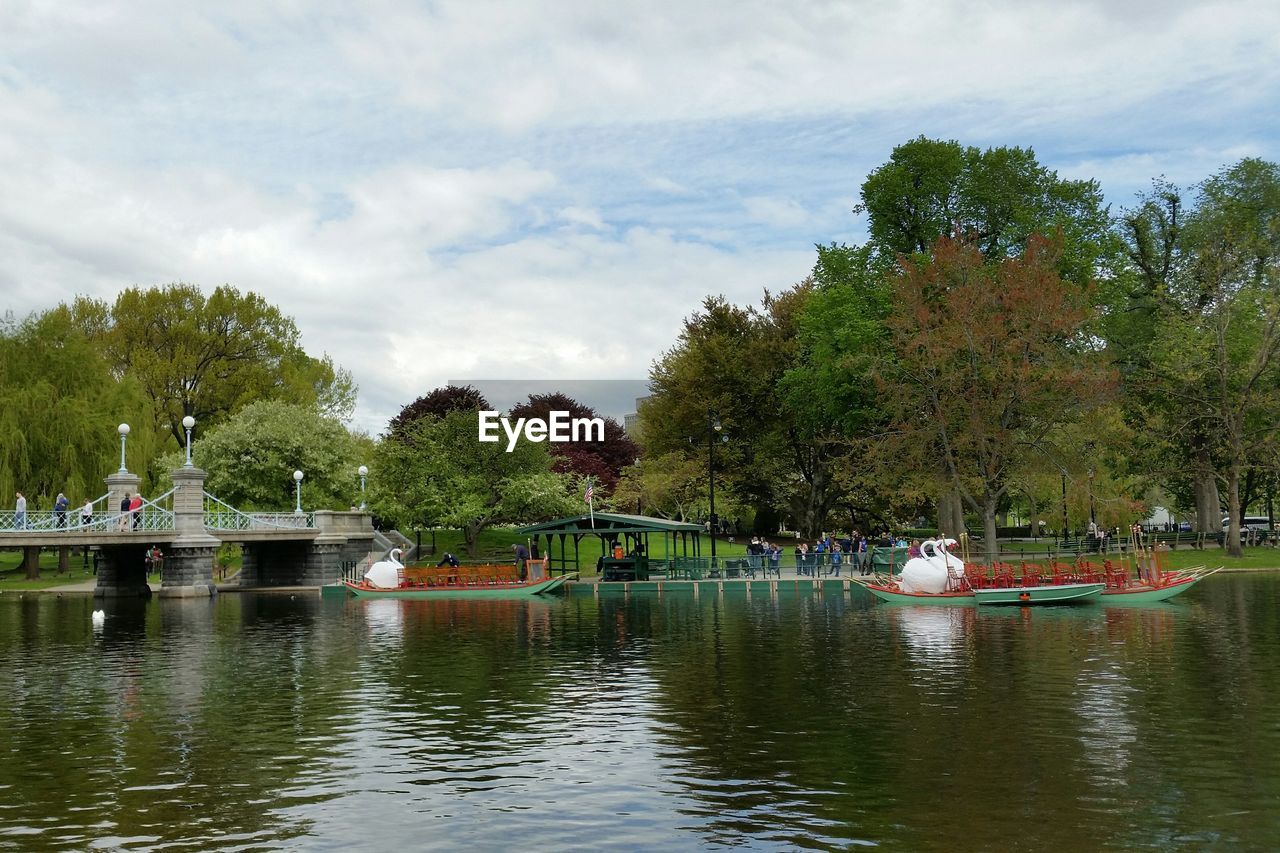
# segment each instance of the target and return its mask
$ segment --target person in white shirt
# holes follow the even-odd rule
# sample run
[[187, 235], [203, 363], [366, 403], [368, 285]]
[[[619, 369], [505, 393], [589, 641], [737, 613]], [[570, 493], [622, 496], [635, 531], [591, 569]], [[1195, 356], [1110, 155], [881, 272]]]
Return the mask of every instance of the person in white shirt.
[[26, 516], [27, 502], [25, 497], [20, 491], [16, 493], [16, 498], [14, 522], [15, 529], [25, 529], [26, 525]]

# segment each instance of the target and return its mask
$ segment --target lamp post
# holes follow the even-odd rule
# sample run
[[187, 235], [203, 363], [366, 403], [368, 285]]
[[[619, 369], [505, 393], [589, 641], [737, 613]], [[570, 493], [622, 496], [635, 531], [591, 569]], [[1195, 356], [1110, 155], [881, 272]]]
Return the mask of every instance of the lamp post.
[[302, 510], [300, 500], [300, 491], [301, 485], [304, 475], [301, 470], [295, 470], [293, 473], [293, 478], [295, 481], [296, 502], [295, 513], [301, 514]]
[[192, 435], [192, 431], [196, 422], [193, 416], [188, 415], [183, 418], [182, 423], [185, 429], [186, 435], [186, 456], [185, 467], [192, 467], [191, 447]]
[[715, 474], [714, 455], [715, 438], [718, 433], [722, 442], [727, 442], [728, 437], [722, 434], [722, 425], [715, 410], [708, 410], [708, 422], [707, 437], [709, 456], [709, 490], [712, 566], [716, 566], [716, 544], [717, 520], [715, 509], [715, 487], [714, 478]]
[[366, 502], [365, 498], [366, 494], [366, 478], [368, 474], [368, 467], [362, 464], [358, 469], [358, 473], [360, 478], [361, 490], [361, 502], [359, 507], [362, 512], [366, 507]]
[[127, 473], [125, 455], [125, 451], [127, 436], [130, 431], [130, 426], [126, 423], [121, 423], [118, 427], [118, 432], [120, 436], [121, 444], [121, 460], [119, 473]]
[[1063, 546], [1066, 547], [1068, 540], [1067, 492], [1066, 477], [1066, 473], [1063, 469], [1061, 476], [1062, 508], [1062, 534]]

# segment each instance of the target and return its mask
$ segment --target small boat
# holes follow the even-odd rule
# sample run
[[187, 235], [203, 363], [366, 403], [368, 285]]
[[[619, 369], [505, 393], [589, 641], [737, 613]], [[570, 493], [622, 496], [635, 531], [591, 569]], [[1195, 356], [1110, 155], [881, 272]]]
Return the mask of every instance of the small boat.
[[397, 587], [387, 589], [373, 586], [367, 583], [348, 580], [343, 582], [347, 592], [358, 597], [406, 599], [491, 598], [507, 598], [549, 594], [554, 591], [576, 576], [574, 572], [565, 575], [520, 583], [466, 583], [431, 585], [408, 580]]
[[1098, 600], [1106, 585], [1102, 583], [1089, 583], [979, 589], [962, 589], [938, 593], [916, 592], [903, 592], [897, 584], [863, 583], [864, 588], [881, 601], [902, 604], [944, 605], [1001, 605], [1024, 606], [1085, 603]]
[[1166, 601], [1190, 589], [1197, 583], [1220, 569], [1205, 570], [1201, 569], [1167, 572], [1162, 573], [1156, 582], [1147, 582], [1130, 580], [1123, 585], [1109, 586], [1099, 599], [1103, 604], [1122, 605], [1145, 604]]

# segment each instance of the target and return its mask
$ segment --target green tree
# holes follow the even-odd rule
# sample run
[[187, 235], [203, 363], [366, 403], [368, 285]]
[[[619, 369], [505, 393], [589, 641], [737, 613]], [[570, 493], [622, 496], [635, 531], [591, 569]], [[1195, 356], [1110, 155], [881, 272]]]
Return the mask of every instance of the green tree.
[[349, 374], [335, 367], [329, 358], [314, 359], [301, 350], [299, 333], [293, 321], [258, 295], [222, 285], [207, 296], [195, 285], [174, 284], [163, 287], [125, 289], [112, 304], [85, 298], [77, 299], [71, 309], [79, 325], [98, 342], [119, 376], [133, 376], [152, 402], [156, 428], [168, 433], [178, 447], [184, 443], [183, 417], [192, 416], [209, 429], [252, 401], [269, 400], [308, 405], [318, 403], [334, 416], [350, 416], [356, 393]]
[[479, 533], [495, 524], [530, 523], [578, 511], [582, 506], [577, 478], [552, 472], [552, 460], [543, 443], [521, 441], [508, 453], [505, 443], [479, 442], [475, 412], [451, 411], [442, 416], [428, 415], [417, 419], [401, 436], [404, 440], [385, 439], [379, 443], [371, 473], [371, 506], [377, 515], [403, 527], [442, 525], [461, 529], [470, 556], [477, 556]]
[[[138, 423], [150, 419], [149, 405], [139, 386], [131, 378], [117, 379], [99, 348], [80, 331], [65, 308], [58, 308], [0, 328], [0, 493], [11, 496], [20, 488], [34, 506], [49, 506], [57, 492], [63, 491], [75, 504], [104, 492], [103, 477], [118, 468], [119, 450], [116, 428], [120, 422]], [[154, 438], [141, 428], [132, 435], [128, 446], [130, 468], [141, 471], [156, 448]]]
[[[360, 502], [357, 468], [369, 461], [372, 450], [368, 440], [353, 435], [339, 420], [321, 414], [316, 407], [275, 401], [261, 401], [249, 404], [220, 425], [197, 434], [193, 445], [193, 463], [207, 471], [205, 489], [238, 509], [283, 510], [295, 505], [293, 471], [303, 470], [302, 496], [305, 509], [345, 509]], [[168, 453], [160, 463], [166, 473], [184, 462], [181, 451]]]

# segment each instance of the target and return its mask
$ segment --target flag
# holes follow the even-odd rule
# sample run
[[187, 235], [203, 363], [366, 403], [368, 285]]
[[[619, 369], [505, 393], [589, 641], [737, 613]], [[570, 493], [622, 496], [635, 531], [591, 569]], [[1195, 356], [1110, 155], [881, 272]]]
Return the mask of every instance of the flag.
[[591, 518], [591, 526], [594, 530], [594, 516], [593, 499], [594, 491], [590, 476], [587, 478], [587, 485], [584, 494], [584, 500], [588, 505]]

